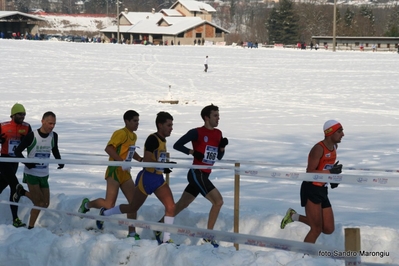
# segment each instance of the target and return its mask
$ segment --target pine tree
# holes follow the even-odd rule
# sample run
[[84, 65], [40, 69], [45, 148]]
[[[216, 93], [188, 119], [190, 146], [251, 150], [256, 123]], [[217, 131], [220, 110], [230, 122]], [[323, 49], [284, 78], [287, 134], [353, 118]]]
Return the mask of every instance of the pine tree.
[[271, 11], [267, 25], [267, 27], [269, 34], [269, 41], [271, 42], [287, 44], [295, 44], [298, 40], [298, 26], [299, 18], [294, 9], [293, 2], [289, 0], [281, 0], [280, 4], [278, 9], [275, 8]]

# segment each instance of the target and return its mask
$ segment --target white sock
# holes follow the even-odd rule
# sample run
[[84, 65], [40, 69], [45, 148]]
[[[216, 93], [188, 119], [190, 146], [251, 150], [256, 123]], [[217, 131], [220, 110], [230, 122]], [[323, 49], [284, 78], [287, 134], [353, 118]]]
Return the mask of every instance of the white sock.
[[[167, 224], [173, 224], [174, 220], [174, 217], [166, 216], [164, 218], [164, 223]], [[163, 232], [163, 242], [168, 242], [166, 241], [170, 240], [170, 233], [168, 232]]]
[[110, 209], [104, 211], [104, 216], [116, 215], [117, 214], [122, 214], [121, 209], [120, 211], [120, 206], [118, 206], [120, 205], [116, 206]]
[[294, 215], [293, 213], [291, 217], [293, 221], [299, 221], [299, 217], [300, 215], [298, 213], [294, 213]]
[[130, 237], [134, 237], [136, 234], [136, 232], [130, 232], [129, 235]]

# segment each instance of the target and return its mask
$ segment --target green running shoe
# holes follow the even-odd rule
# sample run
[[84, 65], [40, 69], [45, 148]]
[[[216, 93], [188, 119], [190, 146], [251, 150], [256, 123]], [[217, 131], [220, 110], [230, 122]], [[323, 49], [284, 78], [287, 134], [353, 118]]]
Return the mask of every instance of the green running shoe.
[[19, 218], [16, 218], [13, 222], [13, 226], [17, 228], [21, 227], [25, 227], [26, 225], [26, 224], [22, 222]]
[[82, 202], [78, 211], [78, 212], [82, 213], [86, 213], [87, 212], [91, 210], [89, 208], [88, 210], [85, 206], [85, 204], [89, 202], [89, 199], [88, 198], [84, 198], [82, 201]]
[[129, 234], [127, 236], [128, 238], [131, 237], [135, 239], [136, 240], [141, 240], [140, 237], [140, 235], [136, 233], [134, 234], [136, 235], [132, 236]]
[[286, 214], [282, 220], [281, 223], [280, 228], [283, 229], [284, 229], [286, 225], [293, 222], [292, 217], [292, 215], [296, 213], [296, 211], [290, 208], [289, 208], [286, 213]]

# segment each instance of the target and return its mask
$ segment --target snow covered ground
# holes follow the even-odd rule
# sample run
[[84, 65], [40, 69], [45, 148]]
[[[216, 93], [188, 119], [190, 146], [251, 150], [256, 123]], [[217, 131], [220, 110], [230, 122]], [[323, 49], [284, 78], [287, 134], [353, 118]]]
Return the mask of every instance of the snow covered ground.
[[[397, 88], [399, 62], [397, 53], [342, 52], [265, 49], [246, 49], [235, 47], [151, 46], [0, 40], [0, 76], [1, 92], [0, 121], [8, 120], [11, 106], [16, 102], [22, 103], [28, 111], [26, 119], [34, 129], [39, 127], [42, 114], [49, 110], [56, 112], [61, 156], [66, 159], [81, 159], [105, 162], [103, 166], [68, 165], [60, 171], [51, 166], [50, 175], [51, 202], [49, 209], [71, 212], [76, 212], [84, 196], [92, 199], [105, 196], [104, 175], [107, 159], [103, 150], [113, 131], [123, 126], [122, 114], [130, 108], [141, 113], [137, 144], [143, 147], [146, 136], [155, 131], [154, 119], [158, 111], [169, 111], [174, 117], [174, 130], [168, 140], [168, 147], [173, 161], [188, 164], [187, 156], [172, 149], [173, 143], [191, 128], [203, 125], [199, 113], [202, 107], [211, 103], [219, 106], [221, 117], [219, 127], [229, 140], [224, 160], [216, 164], [230, 166], [233, 160], [266, 162], [274, 165], [271, 169], [284, 169], [281, 164], [288, 165], [296, 171], [305, 171], [308, 152], [315, 143], [323, 138], [322, 125], [327, 119], [337, 119], [343, 124], [345, 135], [338, 151], [339, 160], [344, 166], [344, 173], [374, 176], [399, 175], [380, 171], [345, 171], [345, 167], [388, 169], [399, 169], [399, 141], [397, 134], [399, 113]], [[201, 239], [172, 234], [173, 241], [182, 245], [177, 249], [172, 245], [158, 245], [149, 230], [137, 229], [143, 240], [126, 239], [127, 228], [107, 221], [103, 233], [84, 229], [95, 226], [95, 221], [49, 211], [43, 212], [33, 230], [12, 227], [8, 201], [9, 193], [7, 188], [0, 196], [0, 265], [214, 265], [343, 265], [342, 261], [316, 257], [304, 257], [299, 253], [242, 245], [237, 252], [231, 243], [223, 241], [218, 249], [202, 244]], [[330, 192], [336, 223], [336, 231], [331, 235], [319, 237], [317, 244], [344, 250], [344, 228], [355, 227], [360, 228], [362, 250], [373, 252], [385, 251], [390, 253], [382, 258], [376, 256], [362, 257], [362, 261], [385, 264], [399, 264], [399, 214], [398, 187], [373, 187], [343, 184]], [[289, 206], [303, 214], [299, 201], [299, 181], [243, 176], [241, 180], [240, 209], [240, 233], [302, 241], [308, 231], [308, 226], [295, 222], [282, 231], [278, 225]], [[233, 232], [234, 171], [218, 169], [213, 171], [211, 178], [224, 197], [224, 203], [215, 230]], [[200, 196], [191, 206], [176, 217], [175, 224], [205, 229], [210, 204]], [[150, 196], [139, 213], [139, 220], [157, 221], [163, 215], [163, 206], [154, 196]], [[177, 201], [186, 185], [186, 169], [176, 168], [171, 175], [171, 188]], [[169, 85], [171, 85], [171, 97], [180, 101], [177, 105], [162, 104], [157, 101], [169, 98]], [[20, 206], [19, 213], [21, 220], [28, 222], [30, 208]], [[203, 73], [203, 60], [209, 55], [209, 73]], [[20, 204], [32, 205], [28, 198], [22, 198]], [[118, 198], [117, 204], [126, 202], [122, 193]], [[140, 168], [133, 168], [134, 177]], [[22, 166], [17, 176], [22, 177]]]

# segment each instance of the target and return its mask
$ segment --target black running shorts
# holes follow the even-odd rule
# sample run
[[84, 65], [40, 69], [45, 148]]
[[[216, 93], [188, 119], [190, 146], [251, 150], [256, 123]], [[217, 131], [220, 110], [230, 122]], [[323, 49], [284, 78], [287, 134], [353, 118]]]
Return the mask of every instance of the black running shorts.
[[332, 206], [328, 198], [328, 188], [324, 186], [318, 186], [314, 185], [310, 182], [304, 181], [301, 186], [300, 194], [301, 202], [301, 206], [304, 208], [308, 200], [316, 204], [321, 204], [322, 209], [323, 208], [327, 208]]

